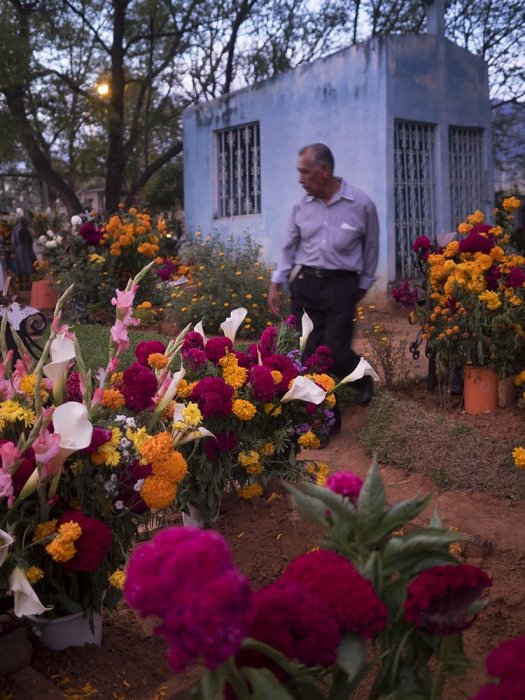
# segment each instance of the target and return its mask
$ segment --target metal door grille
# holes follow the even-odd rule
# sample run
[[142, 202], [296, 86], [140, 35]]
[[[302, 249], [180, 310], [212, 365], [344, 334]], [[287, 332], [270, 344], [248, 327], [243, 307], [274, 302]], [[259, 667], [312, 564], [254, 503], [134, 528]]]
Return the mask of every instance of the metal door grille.
[[415, 122], [395, 121], [394, 157], [395, 207], [396, 260], [396, 273], [398, 278], [410, 278], [416, 275], [411, 252], [413, 243], [418, 236], [426, 235], [433, 239], [436, 225], [435, 184], [435, 125]]
[[217, 136], [218, 192], [218, 217], [228, 217], [261, 213], [260, 171], [260, 148], [259, 123], [252, 123], [216, 132]]
[[466, 216], [482, 206], [483, 181], [482, 162], [482, 129], [463, 127], [450, 127], [449, 132], [450, 191], [451, 211], [451, 222], [454, 229], [464, 220]]

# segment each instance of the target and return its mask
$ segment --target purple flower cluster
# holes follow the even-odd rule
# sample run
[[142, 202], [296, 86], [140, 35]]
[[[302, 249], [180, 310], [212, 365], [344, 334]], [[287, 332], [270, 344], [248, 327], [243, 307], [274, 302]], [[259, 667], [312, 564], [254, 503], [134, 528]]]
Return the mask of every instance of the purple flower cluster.
[[218, 415], [229, 415], [232, 407], [232, 397], [234, 392], [233, 388], [229, 385], [220, 377], [206, 377], [198, 382], [193, 389], [190, 396], [191, 400], [197, 402], [205, 419]]
[[469, 564], [430, 567], [417, 576], [407, 587], [407, 598], [404, 604], [406, 618], [413, 624], [435, 634], [446, 635], [458, 633], [470, 627], [476, 616], [469, 617], [472, 604], [477, 601], [482, 592], [493, 583], [490, 578], [482, 569]]
[[482, 687], [480, 691], [472, 700], [522, 700], [525, 696], [525, 635], [517, 638], [505, 641], [490, 653], [486, 660], [486, 668], [489, 674], [500, 679], [499, 685], [489, 684]]
[[137, 363], [133, 363], [123, 372], [123, 385], [122, 390], [127, 408], [138, 411], [153, 407], [153, 398], [157, 389], [157, 380], [155, 374], [149, 369]]
[[364, 482], [360, 476], [352, 472], [343, 470], [332, 473], [327, 479], [326, 485], [330, 490], [347, 498], [355, 504], [357, 501]]
[[160, 618], [161, 623], [154, 632], [165, 637], [169, 648], [169, 663], [176, 672], [181, 672], [194, 660], [202, 657], [207, 667], [214, 669], [238, 651], [246, 631], [250, 594], [249, 582], [233, 565], [230, 549], [223, 538], [214, 531], [180, 527], [163, 529], [151, 540], [138, 545], [133, 552], [127, 570], [124, 594], [129, 605], [143, 617], [154, 616]]

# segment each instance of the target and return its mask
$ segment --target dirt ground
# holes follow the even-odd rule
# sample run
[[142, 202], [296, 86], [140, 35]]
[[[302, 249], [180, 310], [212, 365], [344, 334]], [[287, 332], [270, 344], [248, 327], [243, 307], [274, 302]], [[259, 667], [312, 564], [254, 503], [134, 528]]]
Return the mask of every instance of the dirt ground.
[[[493, 585], [488, 594], [489, 605], [480, 615], [474, 626], [465, 633], [466, 649], [473, 665], [464, 678], [451, 682], [445, 693], [446, 700], [458, 700], [471, 697], [486, 680], [483, 663], [488, 652], [502, 640], [525, 633], [525, 502], [513, 503], [496, 499], [488, 493], [442, 490], [428, 478], [418, 474], [409, 474], [386, 465], [380, 465], [387, 488], [388, 499], [392, 502], [417, 494], [432, 494], [430, 506], [420, 519], [420, 524], [427, 524], [433, 510], [437, 509], [445, 525], [457, 528], [473, 538], [465, 548], [465, 560], [485, 568], [493, 578]], [[89, 698], [97, 700], [151, 700], [188, 698], [188, 690], [198, 677], [200, 669], [194, 668], [175, 678], [167, 665], [165, 644], [160, 640], [146, 634], [132, 612], [122, 602], [117, 610], [104, 616], [102, 647], [88, 646], [57, 652], [45, 650], [35, 638], [33, 666], [58, 686], [67, 698]], [[226, 497], [217, 528], [230, 543], [236, 563], [257, 588], [274, 580], [289, 561], [318, 543], [319, 531], [296, 515], [285, 492], [277, 487], [271, 501], [268, 494], [249, 503]], [[364, 476], [372, 460], [362, 449], [358, 437], [369, 409], [349, 405], [343, 413], [343, 432], [332, 440], [327, 448], [314, 456], [327, 462], [332, 470], [348, 468]], [[487, 416], [463, 417], [497, 434], [509, 430], [509, 411], [503, 409]], [[420, 374], [426, 372], [426, 363], [422, 359], [416, 367]], [[400, 332], [416, 333], [400, 320]], [[517, 431], [520, 425], [513, 412], [512, 429]], [[436, 396], [429, 396], [428, 403], [437, 402]]]

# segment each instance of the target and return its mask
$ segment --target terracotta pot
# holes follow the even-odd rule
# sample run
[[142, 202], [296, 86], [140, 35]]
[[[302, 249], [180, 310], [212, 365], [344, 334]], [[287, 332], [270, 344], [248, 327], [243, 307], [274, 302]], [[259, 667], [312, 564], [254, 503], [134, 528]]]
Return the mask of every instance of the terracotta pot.
[[38, 309], [54, 309], [57, 302], [57, 296], [51, 284], [47, 279], [44, 279], [33, 282], [31, 292], [30, 305]]
[[52, 650], [60, 650], [74, 646], [82, 646], [86, 644], [94, 644], [100, 647], [102, 639], [102, 619], [100, 614], [93, 614], [93, 630], [91, 629], [88, 615], [81, 612], [54, 618], [47, 618], [43, 616], [27, 615], [35, 631], [43, 645]]
[[464, 403], [465, 411], [470, 414], [475, 414], [495, 411], [499, 408], [498, 393], [498, 378], [496, 372], [485, 367], [464, 366]]

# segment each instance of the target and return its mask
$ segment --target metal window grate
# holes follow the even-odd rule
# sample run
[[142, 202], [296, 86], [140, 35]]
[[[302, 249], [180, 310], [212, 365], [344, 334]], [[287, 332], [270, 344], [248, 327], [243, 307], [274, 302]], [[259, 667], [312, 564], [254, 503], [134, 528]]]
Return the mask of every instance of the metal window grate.
[[223, 130], [216, 132], [217, 140], [218, 188], [217, 194], [218, 204], [218, 217], [231, 217], [261, 213], [260, 172], [260, 147], [259, 122]]
[[451, 222], [454, 229], [464, 220], [466, 216], [482, 206], [483, 183], [482, 160], [482, 143], [483, 133], [482, 129], [466, 127], [450, 127], [449, 132], [450, 191], [451, 213]]
[[395, 211], [396, 255], [396, 274], [398, 278], [413, 278], [417, 274], [411, 254], [412, 244], [418, 236], [426, 235], [432, 238], [435, 232], [436, 224], [435, 181], [435, 125], [415, 122], [395, 121], [394, 155]]

